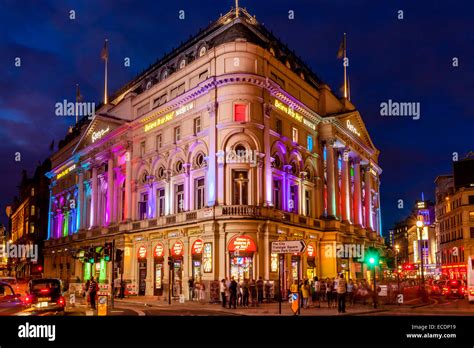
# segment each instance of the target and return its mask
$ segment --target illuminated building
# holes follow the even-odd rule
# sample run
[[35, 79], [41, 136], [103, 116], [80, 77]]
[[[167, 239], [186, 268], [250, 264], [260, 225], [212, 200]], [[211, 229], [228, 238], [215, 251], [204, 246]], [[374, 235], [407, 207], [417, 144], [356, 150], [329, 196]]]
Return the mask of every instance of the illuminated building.
[[441, 175], [437, 177], [435, 181], [436, 187], [436, 232], [439, 237], [439, 256], [441, 263], [441, 273], [450, 279], [461, 279], [466, 280], [467, 264], [470, 255], [474, 255], [474, 156], [471, 156], [454, 163], [454, 170], [453, 175]]
[[[348, 99], [340, 99], [302, 62], [242, 8], [238, 17], [231, 11], [159, 61], [110, 98], [110, 103], [99, 108], [93, 121], [79, 126], [76, 134], [53, 157], [50, 234], [47, 243], [48, 262], [45, 269], [55, 276], [60, 263], [72, 262], [70, 278], [90, 273], [90, 266], [72, 258], [65, 250], [81, 250], [115, 240], [117, 247], [124, 250], [124, 277], [140, 294], [165, 295], [169, 282], [167, 257], [173, 260], [174, 296], [183, 291], [187, 297], [189, 278], [205, 282], [207, 291], [211, 282], [234, 276], [239, 279], [263, 277], [266, 282], [278, 280], [278, 259], [271, 251], [271, 241], [289, 239], [305, 239], [309, 247], [301, 256], [300, 277], [333, 276], [344, 270], [353, 278], [367, 278], [365, 265], [355, 259], [342, 259], [324, 256], [324, 250], [338, 243], [382, 247], [379, 191], [381, 170], [377, 163], [379, 152], [372, 143], [359, 113]], [[281, 268], [285, 285], [297, 275], [297, 258], [287, 254]], [[94, 269], [99, 273], [103, 266], [97, 263]]]

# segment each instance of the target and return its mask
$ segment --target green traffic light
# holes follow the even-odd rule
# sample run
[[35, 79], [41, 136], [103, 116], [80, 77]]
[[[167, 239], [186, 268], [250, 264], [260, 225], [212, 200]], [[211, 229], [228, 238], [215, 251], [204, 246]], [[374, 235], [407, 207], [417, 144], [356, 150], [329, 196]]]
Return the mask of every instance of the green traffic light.
[[375, 262], [375, 261], [374, 257], [370, 257], [369, 259], [369, 263], [372, 264], [376, 263]]

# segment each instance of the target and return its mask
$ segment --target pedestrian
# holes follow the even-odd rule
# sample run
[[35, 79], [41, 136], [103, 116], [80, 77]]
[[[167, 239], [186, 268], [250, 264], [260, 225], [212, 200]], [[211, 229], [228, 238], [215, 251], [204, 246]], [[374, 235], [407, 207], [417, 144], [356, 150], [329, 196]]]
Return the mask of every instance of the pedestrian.
[[345, 308], [345, 299], [347, 290], [346, 285], [346, 279], [345, 281], [344, 276], [341, 272], [339, 280], [337, 284], [337, 297], [338, 309], [338, 313], [346, 313]]
[[354, 296], [354, 284], [352, 279], [350, 279], [348, 284], [347, 285], [347, 300], [350, 306], [353, 306]]
[[220, 285], [220, 291], [222, 302], [222, 307], [226, 308], [226, 293], [227, 289], [225, 281], [225, 279], [222, 279]]
[[120, 278], [115, 278], [114, 281], [114, 285], [113, 294], [114, 298], [118, 297], [119, 295], [121, 284]]
[[314, 307], [316, 306], [316, 302], [318, 302], [318, 308], [320, 308], [320, 301], [319, 297], [320, 291], [320, 284], [319, 280], [317, 276], [316, 275], [313, 279], [312, 288], [312, 302]]
[[252, 307], [258, 306], [257, 291], [256, 283], [254, 279], [252, 279], [249, 284], [250, 297], [252, 305]]
[[205, 285], [202, 281], [200, 282], [199, 283], [199, 301], [201, 302], [205, 302]]
[[121, 285], [120, 289], [120, 293], [119, 298], [122, 299], [125, 297], [126, 282], [124, 281], [122, 281], [120, 285]]
[[239, 306], [241, 307], [243, 304], [243, 290], [242, 286], [243, 284], [243, 280], [241, 280], [238, 282], [237, 291], [238, 291], [237, 296], [237, 301]]
[[332, 299], [333, 287], [333, 283], [330, 278], [327, 278], [326, 283], [326, 296], [328, 307], [328, 308], [332, 307]]
[[258, 304], [262, 303], [263, 305], [264, 289], [264, 282], [261, 276], [259, 276], [259, 278], [257, 281], [257, 300]]
[[332, 292], [332, 307], [335, 308], [337, 307], [337, 290], [339, 278], [339, 276], [336, 277], [332, 279], [333, 283]]
[[247, 279], [246, 278], [243, 282], [242, 287], [242, 294], [243, 302], [242, 300], [243, 306], [243, 307], [248, 308], [249, 302], [249, 284]]
[[189, 301], [193, 301], [194, 299], [194, 278], [192, 277], [188, 280], [189, 294]]
[[236, 308], [237, 290], [237, 283], [234, 278], [232, 276], [229, 288], [230, 292], [229, 309], [230, 309], [232, 305], [235, 310]]
[[327, 286], [325, 281], [323, 279], [320, 283], [320, 289], [319, 296], [320, 304], [322, 301], [326, 301], [326, 286]]
[[96, 297], [98, 289], [98, 285], [96, 281], [94, 279], [92, 276], [89, 285], [89, 295], [90, 299], [91, 309], [95, 310], [96, 308]]
[[300, 289], [301, 289], [302, 299], [303, 299], [302, 303], [302, 307], [307, 309], [308, 308], [308, 304], [310, 292], [310, 287], [308, 281], [309, 280], [305, 280], [303, 284]]
[[88, 309], [90, 306], [90, 304], [89, 289], [90, 283], [90, 279], [88, 279], [85, 284], [84, 287], [83, 297], [87, 298], [86, 299]]

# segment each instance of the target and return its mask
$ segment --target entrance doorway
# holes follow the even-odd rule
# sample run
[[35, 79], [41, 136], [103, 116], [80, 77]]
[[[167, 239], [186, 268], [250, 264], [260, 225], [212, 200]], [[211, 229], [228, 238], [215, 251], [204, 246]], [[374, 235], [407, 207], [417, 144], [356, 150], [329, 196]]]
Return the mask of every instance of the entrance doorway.
[[182, 293], [182, 278], [183, 264], [183, 260], [181, 259], [173, 259], [173, 284], [172, 293], [173, 297], [179, 297]]
[[147, 268], [147, 264], [146, 260], [144, 261], [140, 261], [138, 262], [139, 268], [139, 290], [138, 295], [143, 296], [145, 295], [146, 291], [146, 286]]
[[230, 256], [230, 265], [231, 277], [234, 277], [237, 282], [243, 281], [245, 279], [249, 279], [253, 278], [253, 254], [245, 254], [241, 252], [233, 252]]

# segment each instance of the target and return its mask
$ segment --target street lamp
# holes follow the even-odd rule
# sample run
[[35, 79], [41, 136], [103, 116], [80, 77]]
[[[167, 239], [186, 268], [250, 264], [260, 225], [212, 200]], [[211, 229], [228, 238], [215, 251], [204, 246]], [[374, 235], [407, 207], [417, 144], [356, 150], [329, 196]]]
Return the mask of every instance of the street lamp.
[[421, 291], [422, 297], [424, 300], [424, 266], [423, 259], [422, 234], [422, 230], [424, 226], [424, 222], [421, 220], [417, 220], [416, 223], [418, 239], [418, 241], [420, 245], [420, 256], [421, 276]]
[[398, 267], [398, 256], [400, 249], [400, 247], [397, 243], [395, 246], [396, 255], [395, 253], [395, 268], [397, 272], [397, 281], [398, 293], [400, 293], [400, 275]]

